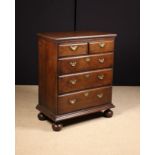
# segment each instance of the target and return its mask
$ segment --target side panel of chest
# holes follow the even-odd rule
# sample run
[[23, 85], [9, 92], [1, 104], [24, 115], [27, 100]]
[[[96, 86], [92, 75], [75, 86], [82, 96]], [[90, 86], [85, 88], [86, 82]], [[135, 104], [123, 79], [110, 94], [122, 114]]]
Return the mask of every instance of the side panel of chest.
[[57, 44], [49, 40], [39, 37], [38, 40], [38, 48], [39, 54], [38, 52], [39, 70], [39, 106], [41, 106], [46, 109], [47, 109], [53, 113], [57, 113], [57, 74]]

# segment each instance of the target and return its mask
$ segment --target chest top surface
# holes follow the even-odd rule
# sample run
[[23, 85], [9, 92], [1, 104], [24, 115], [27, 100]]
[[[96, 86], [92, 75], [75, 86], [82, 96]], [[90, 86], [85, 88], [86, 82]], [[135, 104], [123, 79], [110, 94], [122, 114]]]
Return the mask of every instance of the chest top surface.
[[78, 32], [48, 32], [38, 33], [38, 37], [39, 36], [47, 38], [54, 40], [62, 40], [77, 39], [84, 39], [91, 38], [106, 37], [116, 37], [117, 35], [113, 33], [97, 32], [92, 32], [84, 31], [80, 32], [76, 31]]

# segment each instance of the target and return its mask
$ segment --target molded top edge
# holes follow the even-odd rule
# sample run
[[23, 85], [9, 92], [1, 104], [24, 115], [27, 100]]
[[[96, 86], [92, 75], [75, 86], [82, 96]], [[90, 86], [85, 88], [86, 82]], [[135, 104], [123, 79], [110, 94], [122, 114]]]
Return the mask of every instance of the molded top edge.
[[113, 33], [99, 32], [89, 32], [85, 31], [87, 32], [81, 31], [83, 32], [76, 31], [78, 32], [48, 32], [38, 33], [37, 35], [42, 37], [47, 38], [54, 40], [63, 40], [76, 39], [80, 39], [91, 38], [106, 37], [115, 37], [118, 35]]

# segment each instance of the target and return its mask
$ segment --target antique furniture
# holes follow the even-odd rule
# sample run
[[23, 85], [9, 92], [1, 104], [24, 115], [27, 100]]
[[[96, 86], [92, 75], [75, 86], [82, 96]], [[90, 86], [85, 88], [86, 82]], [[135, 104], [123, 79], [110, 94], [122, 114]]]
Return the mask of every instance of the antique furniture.
[[53, 130], [57, 131], [61, 130], [62, 126], [62, 121], [68, 119], [97, 112], [104, 110], [103, 116], [108, 117], [112, 117], [113, 113], [110, 109], [114, 107], [112, 103], [112, 85], [113, 69], [114, 47], [114, 43], [116, 34], [97, 32], [59, 32], [55, 33], [39, 33], [38, 36], [39, 65], [39, 103], [36, 108], [41, 112], [37, 115], [40, 120], [44, 120], [47, 118], [51, 119], [54, 122], [52, 124]]

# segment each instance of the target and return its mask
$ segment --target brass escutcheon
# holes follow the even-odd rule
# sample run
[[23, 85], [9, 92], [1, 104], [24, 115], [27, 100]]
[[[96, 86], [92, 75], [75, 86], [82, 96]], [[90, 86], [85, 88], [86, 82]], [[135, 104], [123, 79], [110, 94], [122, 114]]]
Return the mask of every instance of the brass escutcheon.
[[73, 51], [77, 50], [78, 46], [76, 45], [72, 45], [71, 44], [70, 49]]
[[90, 62], [90, 58], [88, 56], [85, 60], [86, 62]]
[[104, 63], [104, 58], [99, 58], [99, 62], [102, 63]]
[[98, 75], [98, 79], [102, 80], [104, 77], [104, 75], [102, 74], [100, 75]]
[[90, 77], [90, 74], [86, 74], [85, 77], [88, 78]]
[[75, 78], [74, 80], [70, 80], [70, 83], [73, 85], [75, 85], [77, 81]]
[[103, 93], [99, 93], [101, 94], [97, 94], [98, 99], [99, 98], [102, 98], [103, 97]]
[[70, 65], [73, 67], [75, 67], [77, 63], [75, 60], [74, 62], [70, 62]]
[[84, 96], [86, 97], [90, 94], [87, 92], [83, 94], [85, 95]]
[[104, 44], [106, 43], [102, 42], [100, 43], [99, 44], [100, 48], [102, 48], [106, 45]]
[[77, 100], [75, 99], [71, 99], [70, 98], [69, 103], [73, 105], [74, 104], [75, 104]]

